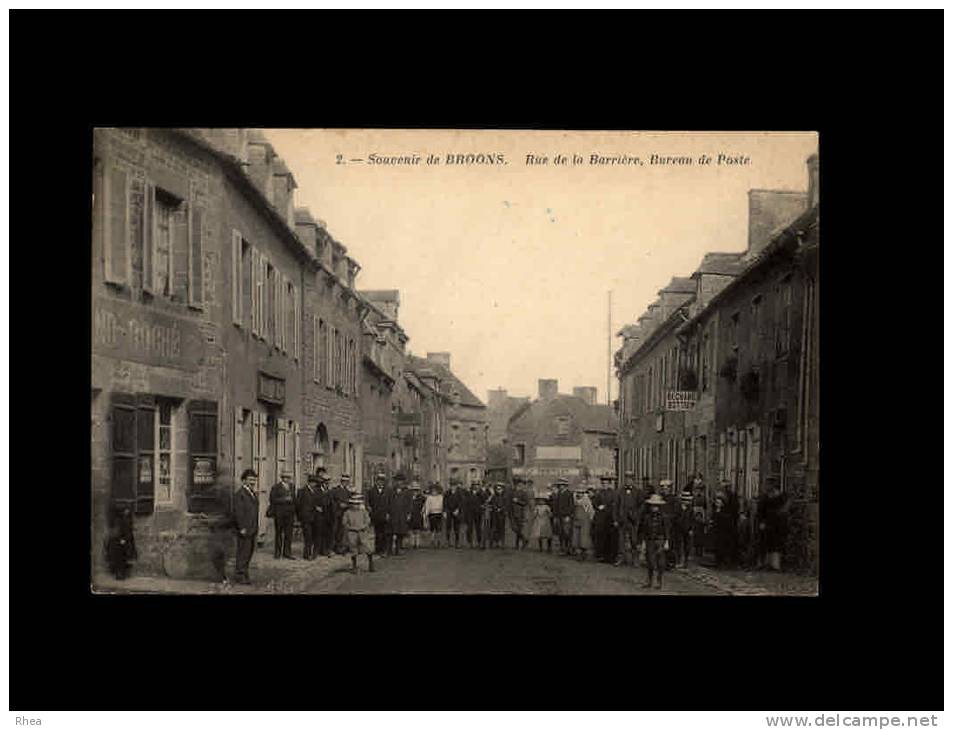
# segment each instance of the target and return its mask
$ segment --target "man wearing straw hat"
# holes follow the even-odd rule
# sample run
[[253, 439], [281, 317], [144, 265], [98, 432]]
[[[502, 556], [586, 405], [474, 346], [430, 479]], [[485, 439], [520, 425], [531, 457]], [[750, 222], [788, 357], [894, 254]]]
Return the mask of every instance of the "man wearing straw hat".
[[662, 589], [662, 577], [666, 564], [666, 553], [669, 548], [669, 542], [671, 534], [670, 522], [667, 516], [662, 510], [665, 505], [665, 501], [659, 494], [653, 494], [646, 502], [646, 508], [643, 512], [640, 523], [638, 533], [645, 550], [647, 569], [647, 582], [641, 586], [646, 589], [652, 587], [654, 574], [657, 580], [656, 589]]

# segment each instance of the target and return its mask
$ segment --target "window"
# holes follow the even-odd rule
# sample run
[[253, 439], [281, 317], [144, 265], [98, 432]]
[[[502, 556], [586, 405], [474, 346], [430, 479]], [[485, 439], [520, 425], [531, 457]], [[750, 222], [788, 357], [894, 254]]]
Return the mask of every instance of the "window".
[[[172, 263], [172, 235], [173, 219], [175, 207], [169, 199], [156, 193], [153, 201], [154, 217], [152, 256], [152, 273], [151, 292], [156, 296], [171, 297], [173, 276]], [[149, 202], [147, 198], [146, 210], [149, 211]], [[147, 273], [150, 267], [146, 267]]]
[[173, 448], [172, 425], [171, 419], [172, 405], [168, 400], [161, 400], [157, 408], [156, 439], [155, 451], [157, 458], [156, 502], [167, 503], [172, 502], [173, 476], [173, 465], [172, 460]]
[[757, 363], [761, 353], [760, 345], [762, 336], [762, 329], [763, 325], [762, 318], [762, 296], [759, 294], [752, 299], [751, 306], [751, 354], [753, 362]]
[[791, 313], [792, 307], [792, 293], [791, 278], [789, 274], [781, 282], [776, 289], [777, 313], [775, 336], [775, 352], [778, 357], [787, 354], [790, 344]]
[[313, 372], [312, 376], [314, 382], [320, 382], [321, 354], [320, 345], [323, 335], [324, 325], [323, 320], [319, 320], [318, 316], [313, 314]]
[[702, 391], [709, 391], [711, 368], [712, 366], [710, 354], [711, 338], [707, 330], [702, 334], [701, 345], [701, 379]]
[[324, 354], [322, 378], [327, 388], [333, 387], [331, 380], [333, 369], [333, 350], [332, 346], [333, 334], [333, 327], [321, 322], [322, 332], [322, 346]]
[[253, 247], [251, 250], [251, 284], [250, 290], [251, 308], [251, 330], [253, 335], [257, 336], [261, 336], [261, 304], [262, 300], [261, 293], [261, 261], [258, 251]]
[[122, 169], [115, 166], [103, 169], [102, 186], [102, 253], [105, 281], [116, 285], [129, 285], [131, 278], [131, 266], [129, 246], [129, 204], [130, 192], [129, 175]]
[[526, 448], [525, 444], [520, 443], [514, 445], [515, 453], [515, 460], [516, 464], [521, 466], [525, 464], [525, 454]]
[[173, 400], [146, 395], [114, 394], [111, 411], [112, 429], [112, 498], [133, 505], [135, 514], [151, 514], [156, 503], [172, 503], [175, 489], [175, 465], [174, 457], [176, 445], [173, 436], [176, 406]]
[[218, 450], [218, 415], [216, 401], [191, 401], [188, 406], [189, 424], [189, 468], [191, 489], [189, 496], [189, 511], [204, 511], [208, 505], [208, 500], [214, 499], [211, 488], [216, 481]]
[[271, 338], [268, 329], [269, 325], [268, 312], [268, 301], [269, 265], [267, 257], [263, 254], [259, 255], [259, 278], [257, 291], [259, 298], [259, 336], [267, 342]]
[[560, 416], [556, 418], [556, 423], [557, 435], [565, 436], [569, 434], [570, 421], [570, 416]]

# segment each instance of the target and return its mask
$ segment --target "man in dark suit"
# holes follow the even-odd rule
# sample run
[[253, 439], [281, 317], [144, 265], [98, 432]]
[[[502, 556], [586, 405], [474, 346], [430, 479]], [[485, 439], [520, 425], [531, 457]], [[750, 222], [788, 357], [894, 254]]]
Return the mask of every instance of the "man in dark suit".
[[331, 558], [332, 552], [334, 509], [327, 473], [324, 467], [319, 467], [315, 473], [318, 480], [318, 487], [316, 491], [316, 503], [315, 510], [320, 515], [316, 523], [317, 531], [315, 538], [317, 553]]
[[247, 468], [242, 474], [241, 478], [242, 486], [234, 493], [233, 506], [234, 520], [237, 532], [236, 567], [236, 582], [244, 584], [250, 584], [248, 569], [257, 540], [259, 511], [257, 491], [258, 477], [255, 471]]
[[370, 517], [375, 533], [375, 552], [379, 557], [388, 554], [391, 540], [388, 525], [390, 518], [390, 502], [393, 494], [386, 484], [386, 476], [384, 472], [378, 472], [375, 478], [375, 485], [367, 495], [367, 504], [369, 509]]
[[482, 540], [482, 531], [481, 527], [483, 499], [480, 480], [475, 480], [463, 495], [463, 513], [466, 530], [466, 537], [468, 545], [472, 548], [481, 546]]
[[338, 485], [331, 490], [334, 510], [333, 525], [333, 541], [336, 552], [343, 553], [349, 550], [347, 543], [347, 538], [343, 523], [343, 515], [347, 510], [350, 497], [350, 475], [346, 474], [342, 474]]
[[317, 485], [320, 479], [315, 475], [309, 475], [306, 486], [297, 493], [296, 508], [298, 519], [302, 527], [303, 541], [304, 539], [303, 559], [312, 560], [316, 555], [316, 536], [320, 529], [318, 520], [324, 516], [317, 511]]
[[636, 532], [640, 513], [640, 505], [631, 476], [627, 475], [623, 492], [619, 495], [616, 505], [615, 519], [618, 524], [620, 533], [619, 545], [621, 554], [626, 557], [634, 565], [637, 560], [637, 548], [638, 544]]
[[293, 532], [295, 508], [293, 491], [291, 485], [292, 474], [288, 471], [282, 470], [279, 480], [271, 489], [269, 495], [269, 514], [274, 518], [275, 534], [274, 555], [275, 559], [285, 558], [294, 560], [291, 550]]
[[569, 483], [565, 479], [561, 479], [556, 482], [559, 490], [556, 496], [556, 511], [560, 528], [560, 546], [562, 554], [567, 555], [572, 554], [572, 537], [573, 519], [575, 512], [575, 501], [572, 493], [569, 489]]
[[459, 490], [460, 481], [451, 478], [448, 489], [444, 497], [444, 512], [446, 523], [446, 527], [447, 543], [449, 548], [452, 535], [454, 548], [459, 548], [459, 536], [463, 507], [461, 491]]

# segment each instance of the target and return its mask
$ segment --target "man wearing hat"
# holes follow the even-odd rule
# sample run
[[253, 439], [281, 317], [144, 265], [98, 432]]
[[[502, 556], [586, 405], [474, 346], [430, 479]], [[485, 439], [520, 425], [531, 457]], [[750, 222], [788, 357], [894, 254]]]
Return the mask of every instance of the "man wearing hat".
[[616, 513], [615, 517], [620, 535], [619, 539], [620, 557], [624, 557], [634, 565], [636, 561], [637, 543], [637, 529], [640, 504], [634, 488], [632, 473], [626, 473], [625, 485], [616, 502]]
[[347, 536], [343, 526], [343, 517], [348, 508], [348, 501], [350, 497], [350, 474], [342, 474], [338, 485], [331, 490], [331, 497], [334, 509], [332, 538], [335, 551], [342, 554], [348, 550]]
[[514, 487], [511, 494], [510, 500], [510, 516], [512, 529], [514, 533], [515, 543], [515, 548], [518, 550], [524, 549], [528, 542], [525, 535], [525, 512], [528, 501], [527, 493], [524, 487], [526, 480], [521, 477], [514, 477]]
[[424, 510], [426, 499], [422, 492], [422, 488], [419, 481], [415, 478], [412, 482], [411, 487], [411, 509], [409, 527], [412, 540], [412, 546], [415, 550], [419, 548], [419, 537], [421, 532], [426, 529], [424, 522]]
[[645, 550], [648, 575], [647, 582], [641, 587], [646, 588], [652, 587], [653, 575], [657, 578], [657, 590], [662, 588], [662, 577], [666, 564], [666, 551], [668, 551], [671, 532], [669, 519], [662, 509], [666, 503], [659, 494], [654, 494], [645, 502], [647, 509], [643, 510], [639, 527], [639, 537]]
[[291, 550], [293, 535], [294, 518], [295, 510], [293, 489], [291, 485], [292, 473], [286, 469], [281, 469], [279, 481], [270, 489], [268, 513], [274, 520], [275, 534], [274, 559], [284, 558], [294, 560]]
[[388, 540], [393, 535], [393, 547], [389, 542], [387, 547], [392, 549], [394, 555], [399, 555], [403, 545], [403, 539], [409, 531], [409, 524], [412, 506], [412, 495], [404, 489], [404, 478], [402, 474], [397, 474], [394, 480], [394, 489], [388, 504]]
[[476, 478], [462, 496], [463, 508], [463, 518], [466, 529], [466, 537], [468, 546], [472, 549], [482, 544], [481, 518], [482, 514], [482, 493], [480, 480]]
[[331, 558], [333, 548], [332, 544], [334, 528], [334, 506], [329, 486], [330, 480], [324, 467], [318, 467], [315, 473], [317, 478], [316, 501], [316, 510], [320, 516], [316, 524], [318, 529], [315, 534], [316, 552]]
[[393, 494], [386, 484], [386, 474], [379, 470], [375, 476], [375, 485], [369, 492], [367, 496], [367, 505], [369, 509], [371, 521], [373, 525], [375, 534], [375, 547], [378, 555], [386, 554], [390, 541], [388, 522], [390, 518], [390, 501]]
[[693, 496], [691, 490], [686, 488], [679, 494], [679, 502], [674, 521], [675, 551], [677, 559], [676, 563], [677, 567], [687, 567], [688, 559], [692, 551], [692, 545], [695, 519], [692, 509]]
[[460, 481], [455, 478], [450, 478], [448, 489], [444, 497], [444, 510], [446, 527], [447, 545], [450, 546], [452, 535], [454, 549], [459, 549], [459, 536], [463, 507], [462, 495], [459, 489]]
[[495, 491], [489, 501], [491, 508], [491, 523], [492, 527], [490, 541], [490, 547], [503, 547], [505, 539], [505, 523], [507, 507], [505, 495], [505, 484], [502, 482], [497, 482], [495, 486]]
[[374, 572], [373, 559], [374, 547], [370, 517], [365, 509], [363, 496], [358, 492], [352, 492], [349, 497], [347, 503], [347, 508], [342, 517], [341, 523], [346, 535], [352, 562], [352, 573], [358, 573], [357, 559], [358, 555], [367, 554], [369, 572]]
[[318, 476], [313, 474], [308, 476], [306, 486], [296, 494], [296, 508], [298, 519], [301, 525], [304, 545], [302, 558], [310, 561], [316, 557], [316, 536], [320, 530], [320, 522], [323, 518], [323, 513], [319, 512], [317, 486], [319, 482]]
[[569, 489], [569, 483], [565, 478], [560, 478], [555, 483], [558, 489], [555, 499], [557, 518], [559, 522], [559, 532], [560, 550], [563, 555], [568, 555], [572, 554], [573, 538], [573, 518], [575, 511], [575, 501], [572, 493]]
[[241, 476], [241, 487], [234, 493], [233, 504], [234, 523], [237, 531], [236, 562], [236, 582], [243, 584], [249, 584], [248, 567], [254, 551], [258, 534], [259, 503], [257, 491], [258, 477], [256, 472], [250, 468], [244, 470]]

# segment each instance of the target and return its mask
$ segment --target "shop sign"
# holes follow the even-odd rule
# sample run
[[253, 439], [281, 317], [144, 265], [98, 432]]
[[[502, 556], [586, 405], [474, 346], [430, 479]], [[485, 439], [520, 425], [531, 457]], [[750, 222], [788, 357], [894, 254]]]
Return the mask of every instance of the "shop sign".
[[92, 349], [94, 353], [145, 364], [193, 371], [197, 369], [202, 348], [202, 340], [196, 323], [185, 319], [180, 319], [161, 312], [151, 310], [146, 306], [100, 297], [94, 300], [92, 318]]
[[697, 401], [697, 391], [676, 391], [672, 390], [667, 392], [666, 405], [666, 410], [671, 411], [687, 411], [693, 409]]

